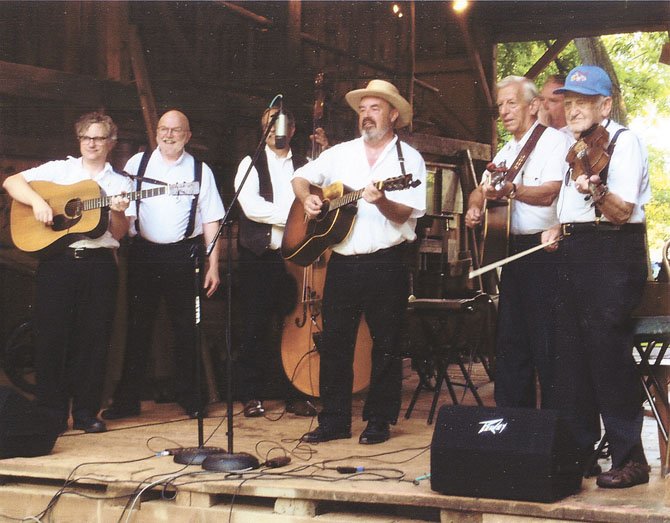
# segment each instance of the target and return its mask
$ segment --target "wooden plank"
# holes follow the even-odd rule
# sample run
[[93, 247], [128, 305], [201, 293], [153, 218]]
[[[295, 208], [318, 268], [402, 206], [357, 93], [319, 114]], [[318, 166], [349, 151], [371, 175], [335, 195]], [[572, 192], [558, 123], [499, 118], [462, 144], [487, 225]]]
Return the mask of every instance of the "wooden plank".
[[136, 26], [130, 24], [129, 29], [129, 44], [131, 61], [137, 89], [140, 101], [148, 141], [151, 149], [155, 149], [157, 145], [156, 136], [156, 132], [158, 121], [156, 106], [149, 80], [148, 72], [146, 68], [141, 40]]
[[468, 149], [473, 159], [477, 160], [490, 161], [491, 157], [491, 145], [476, 142], [423, 134], [418, 133], [408, 134], [401, 131], [399, 134], [402, 139], [423, 153], [440, 155], [441, 156], [458, 156], [463, 150]]
[[478, 47], [474, 43], [468, 22], [464, 15], [458, 16], [457, 14], [456, 19], [461, 29], [469, 60], [474, 68], [477, 81], [487, 107], [491, 108], [495, 105], [493, 98], [484, 69]]
[[534, 80], [560, 53], [572, 40], [572, 36], [561, 36], [555, 40], [555, 41], [547, 50], [526, 73], [524, 76], [532, 80]]
[[137, 106], [137, 96], [133, 87], [116, 82], [101, 80], [91, 76], [74, 74], [61, 71], [28, 65], [0, 61], [0, 95], [6, 95], [26, 99], [44, 100], [59, 102], [75, 108], [87, 108], [105, 105], [118, 109], [126, 109]]

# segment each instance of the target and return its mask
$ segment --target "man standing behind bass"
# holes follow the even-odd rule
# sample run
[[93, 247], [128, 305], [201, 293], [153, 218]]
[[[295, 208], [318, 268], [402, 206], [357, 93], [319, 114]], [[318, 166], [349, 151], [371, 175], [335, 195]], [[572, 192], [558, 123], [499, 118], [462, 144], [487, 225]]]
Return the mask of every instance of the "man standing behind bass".
[[[572, 154], [571, 173], [562, 185], [558, 206], [560, 225], [544, 233], [543, 239], [550, 241], [562, 237], [562, 242], [549, 248], [557, 252], [559, 274], [557, 327], [557, 359], [555, 408], [561, 409], [571, 423], [578, 442], [588, 452], [600, 437], [599, 415], [603, 419], [612, 459], [612, 469], [597, 476], [597, 485], [606, 488], [626, 488], [649, 481], [649, 471], [641, 440], [643, 415], [639, 380], [632, 355], [633, 335], [632, 311], [640, 301], [647, 274], [644, 204], [651, 198], [646, 151], [635, 134], [609, 118], [612, 107], [612, 83], [606, 72], [597, 66], [579, 66], [569, 73], [564, 87], [556, 92], [563, 94], [567, 123], [578, 141], [575, 147], [585, 146], [587, 161], [583, 163]], [[609, 154], [609, 163], [594, 173], [590, 158], [597, 158]], [[594, 140], [595, 135], [605, 139]]]
[[[403, 244], [415, 240], [416, 219], [425, 213], [425, 165], [420, 153], [405, 143], [401, 143], [393, 130], [408, 125], [412, 117], [411, 106], [391, 83], [381, 80], [372, 80], [365, 89], [348, 92], [345, 99], [358, 115], [360, 138], [334, 146], [296, 172], [293, 181], [293, 188], [307, 215], [312, 218], [318, 216], [323, 204], [318, 196], [310, 193], [310, 184], [326, 186], [339, 181], [353, 190], [364, 189], [352, 230], [342, 242], [334, 246], [328, 267], [323, 298], [323, 332], [320, 369], [320, 392], [323, 408], [319, 415], [319, 427], [301, 437], [304, 442], [315, 443], [351, 437], [351, 411], [354, 349], [360, 317], [364, 313], [373, 341], [371, 378], [362, 418], [368, 422], [358, 441], [363, 444], [382, 443], [390, 438], [390, 424], [396, 423], [400, 405], [402, 358], [399, 352], [398, 336], [409, 293], [408, 269], [403, 256]], [[380, 190], [372, 183], [404, 174], [405, 170], [422, 183], [418, 187], [389, 193]]]
[[[259, 394], [268, 377], [265, 373], [268, 366], [266, 348], [270, 341], [273, 320], [283, 319], [287, 301], [295, 298], [287, 295], [285, 283], [289, 277], [279, 250], [289, 210], [294, 199], [291, 181], [294, 171], [306, 163], [307, 159], [292, 152], [290, 142], [295, 132], [295, 122], [292, 114], [283, 109], [287, 123], [284, 142], [277, 138], [275, 123], [269, 131], [264, 149], [253, 167], [239, 195], [240, 208], [239, 231], [240, 300], [242, 321], [241, 348], [238, 358], [238, 394], [243, 404], [245, 418], [262, 416], [265, 410]], [[316, 416], [316, 409], [309, 400], [297, 397], [297, 393], [289, 389], [286, 404], [286, 411], [302, 416]], [[235, 188], [238, 189], [251, 164], [252, 158], [248, 155], [240, 162], [235, 179]], [[279, 108], [269, 108], [262, 115], [261, 128], [264, 133]]]
[[[539, 245], [541, 232], [556, 223], [556, 200], [563, 177], [568, 168], [565, 158], [569, 143], [567, 136], [552, 128], [545, 128], [536, 120], [541, 101], [536, 86], [527, 77], [509, 76], [497, 83], [497, 107], [503, 124], [513, 137], [495, 156], [493, 163], [499, 165], [503, 162], [511, 169], [520, 155], [526, 154], [527, 158], [514, 179], [507, 181], [498, 188], [490, 183], [485, 172], [483, 182], [471, 194], [465, 219], [467, 227], [474, 227], [484, 222], [484, 201], [507, 199], [511, 207], [511, 223], [508, 249], [511, 255]], [[551, 372], [554, 356], [552, 341], [556, 276], [554, 255], [543, 251], [539, 251], [504, 265], [501, 274], [496, 347], [495, 401], [498, 406], [536, 408], [535, 372], [538, 376], [541, 392], [541, 405], [545, 407], [552, 381]]]
[[119, 240], [128, 232], [128, 220], [123, 212], [129, 207], [129, 199], [119, 195], [133, 189], [130, 181], [114, 171], [106, 159], [117, 141], [117, 127], [109, 116], [98, 113], [87, 113], [74, 124], [82, 157], [50, 162], [7, 178], [3, 186], [14, 199], [32, 207], [35, 219], [46, 226], [54, 223], [54, 210], [28, 183], [36, 181], [45, 181], [67, 186], [86, 180], [94, 180], [108, 196], [113, 196], [109, 210], [109, 226], [102, 236], [92, 239], [82, 237], [54, 256], [40, 261], [36, 276], [35, 339], [36, 400], [55, 420], [59, 432], [66, 431], [71, 399], [74, 428], [93, 433], [106, 431], [105, 423], [96, 418], [100, 407], [107, 354], [114, 317], [118, 279], [114, 250], [119, 247]]

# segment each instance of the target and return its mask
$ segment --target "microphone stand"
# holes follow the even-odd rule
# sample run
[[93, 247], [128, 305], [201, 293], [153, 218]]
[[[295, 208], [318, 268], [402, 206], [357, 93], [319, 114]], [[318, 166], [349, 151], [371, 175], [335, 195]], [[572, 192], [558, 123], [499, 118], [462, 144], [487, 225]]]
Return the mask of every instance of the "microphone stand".
[[173, 460], [177, 463], [187, 465], [197, 465], [202, 464], [207, 457], [214, 454], [226, 451], [220, 447], [204, 447], [204, 425], [203, 421], [205, 408], [203, 399], [203, 395], [201, 379], [202, 365], [201, 328], [200, 288], [201, 286], [200, 276], [201, 265], [201, 259], [199, 251], [200, 246], [196, 245], [190, 245], [190, 257], [192, 258], [194, 266], [194, 291], [195, 300], [194, 305], [195, 337], [194, 344], [196, 352], [195, 365], [195, 369], [198, 404], [197, 417], [198, 439], [198, 447], [187, 447], [175, 451]]
[[256, 163], [265, 144], [266, 139], [278, 116], [279, 110], [272, 115], [256, 148], [253, 158], [238, 187], [229, 205], [224, 217], [216, 234], [206, 249], [206, 257], [210, 255], [224, 227], [228, 227], [226, 258], [226, 297], [227, 301], [226, 316], [226, 340], [227, 360], [226, 365], [227, 387], [227, 451], [209, 455], [202, 463], [203, 469], [221, 472], [228, 472], [253, 469], [259, 468], [260, 464], [257, 458], [250, 454], [242, 452], [234, 452], [232, 380], [233, 380], [232, 359], [232, 225], [229, 221], [229, 216], [236, 203], [250, 173], [252, 168]]

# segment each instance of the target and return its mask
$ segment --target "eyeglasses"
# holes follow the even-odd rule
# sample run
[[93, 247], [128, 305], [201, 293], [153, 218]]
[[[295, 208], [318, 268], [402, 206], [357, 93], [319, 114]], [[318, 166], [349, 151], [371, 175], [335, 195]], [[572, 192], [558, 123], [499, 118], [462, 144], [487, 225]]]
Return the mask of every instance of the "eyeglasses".
[[174, 128], [170, 128], [162, 126], [157, 128], [158, 133], [162, 135], [168, 135], [171, 133], [175, 135], [181, 135], [188, 131], [188, 129], [184, 129], [180, 127]]
[[95, 145], [100, 145], [104, 143], [104, 142], [108, 140], [109, 136], [97, 136], [93, 137], [91, 136], [87, 136], [83, 135], [85, 136], [79, 136], [79, 141], [86, 144], [91, 143]]

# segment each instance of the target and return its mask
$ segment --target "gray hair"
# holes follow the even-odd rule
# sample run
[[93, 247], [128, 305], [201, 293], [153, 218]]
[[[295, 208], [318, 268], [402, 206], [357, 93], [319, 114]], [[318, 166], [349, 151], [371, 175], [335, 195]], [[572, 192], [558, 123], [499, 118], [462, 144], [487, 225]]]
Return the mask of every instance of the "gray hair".
[[509, 75], [496, 83], [496, 88], [499, 92], [502, 89], [511, 85], [520, 85], [522, 88], [522, 95], [525, 102], [528, 103], [539, 96], [539, 90], [533, 81], [525, 77], [521, 76]]

